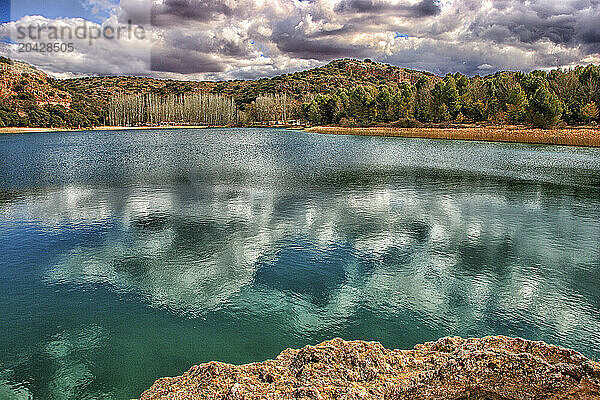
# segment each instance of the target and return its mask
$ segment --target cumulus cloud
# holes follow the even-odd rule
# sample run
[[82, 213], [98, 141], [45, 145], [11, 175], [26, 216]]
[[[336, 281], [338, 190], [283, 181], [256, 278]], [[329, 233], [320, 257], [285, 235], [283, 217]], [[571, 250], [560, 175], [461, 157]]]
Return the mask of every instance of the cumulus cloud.
[[[181, 79], [229, 79], [271, 76], [323, 64], [332, 59], [346, 57], [369, 58], [412, 68], [425, 69], [440, 74], [459, 71], [470, 75], [493, 72], [501, 69], [524, 70], [581, 64], [597, 59], [600, 51], [600, 0], [542, 0], [527, 2], [514, 0], [271, 0], [123, 0], [111, 10], [112, 14], [103, 24], [141, 24], [150, 33], [145, 44], [148, 56], [142, 57], [136, 43], [116, 41], [85, 47], [77, 46], [75, 54], [14, 54], [18, 57], [56, 73], [68, 71], [77, 74], [131, 74]], [[31, 23], [31, 16], [2, 26], [4, 33], [16, 23]], [[2, 53], [16, 49], [15, 44], [1, 43]], [[77, 19], [60, 19], [51, 22], [70, 25]]]
[[[131, 34], [127, 33], [128, 26], [119, 23], [114, 15], [100, 24], [77, 18], [50, 19], [40, 16], [26, 16], [20, 20], [0, 25], [0, 36], [9, 39], [0, 43], [0, 52], [12, 58], [24, 60], [51, 73], [77, 75], [120, 75], [149, 74], [150, 57], [151, 53], [150, 37], [151, 33], [147, 29], [140, 31], [137, 37], [133, 34], [135, 27], [131, 26]], [[46, 47], [46, 43], [56, 43], [64, 46], [60, 51], [51, 51]], [[23, 48], [20, 44], [37, 47], [31, 48]], [[108, 32], [106, 36], [101, 32]], [[70, 48], [65, 47], [70, 44]]]

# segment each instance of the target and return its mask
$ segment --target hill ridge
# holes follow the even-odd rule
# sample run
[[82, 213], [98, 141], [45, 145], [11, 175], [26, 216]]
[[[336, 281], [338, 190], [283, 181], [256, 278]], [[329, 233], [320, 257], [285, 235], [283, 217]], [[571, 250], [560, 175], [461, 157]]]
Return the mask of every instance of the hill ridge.
[[568, 124], [597, 124], [599, 118], [600, 92], [600, 66], [589, 65], [567, 70], [520, 72], [499, 72], [483, 77], [467, 77], [457, 72], [441, 77], [431, 73], [365, 60], [347, 58], [334, 60], [320, 67], [256, 80], [194, 81], [121, 76], [85, 77], [60, 80], [51, 77], [32, 66], [0, 57], [0, 126], [76, 127], [104, 125], [111, 121], [128, 125], [166, 123], [209, 123], [223, 120], [207, 114], [227, 111], [230, 123], [244, 125], [282, 123], [299, 120], [317, 125], [338, 124], [349, 126], [397, 123], [413, 127], [417, 123], [460, 123], [531, 124], [538, 127], [550, 127], [562, 122]]

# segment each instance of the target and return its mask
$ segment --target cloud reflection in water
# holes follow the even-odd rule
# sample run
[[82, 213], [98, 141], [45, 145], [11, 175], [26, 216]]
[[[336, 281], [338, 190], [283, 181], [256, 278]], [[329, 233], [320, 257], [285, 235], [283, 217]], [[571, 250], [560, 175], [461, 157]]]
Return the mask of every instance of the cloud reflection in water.
[[[260, 314], [262, 307], [290, 317], [291, 328], [309, 336], [345, 324], [361, 306], [374, 311], [373, 319], [383, 315], [400, 318], [407, 312], [418, 316], [435, 330], [448, 334], [482, 334], [499, 330], [532, 335], [546, 335], [570, 343], [574, 332], [580, 332], [579, 343], [599, 343], [598, 293], [575, 291], [569, 270], [564, 270], [566, 260], [574, 270], [598, 270], [598, 244], [588, 239], [598, 232], [598, 226], [589, 222], [594, 215], [581, 216], [570, 214], [545, 201], [543, 192], [528, 200], [528, 209], [520, 209], [523, 198], [511, 199], [511, 192], [463, 193], [442, 194], [382, 187], [368, 190], [354, 189], [326, 197], [310, 188], [298, 194], [290, 208], [290, 193], [238, 188], [232, 191], [221, 188], [194, 200], [178, 198], [176, 189], [169, 193], [132, 193], [122, 201], [122, 229], [106, 235], [103, 242], [75, 247], [47, 272], [47, 281], [54, 284], [106, 284], [118, 291], [135, 292], [151, 305], [193, 318], [222, 308], [243, 309], [246, 315]], [[562, 219], [552, 218], [554, 212], [562, 212]]]

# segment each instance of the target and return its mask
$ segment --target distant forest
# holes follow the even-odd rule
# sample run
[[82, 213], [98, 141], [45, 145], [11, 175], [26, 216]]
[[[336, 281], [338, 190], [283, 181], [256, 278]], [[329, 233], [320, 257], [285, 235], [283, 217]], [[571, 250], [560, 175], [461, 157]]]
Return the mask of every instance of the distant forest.
[[463, 123], [530, 124], [537, 127], [548, 128], [563, 122], [570, 125], [597, 123], [599, 118], [600, 92], [600, 67], [591, 65], [566, 71], [554, 70], [549, 72], [535, 71], [527, 74], [504, 72], [485, 77], [469, 78], [460, 74], [449, 74], [441, 80], [435, 81], [422, 76], [414, 85], [402, 82], [395, 91], [384, 84], [378, 87], [368, 86], [359, 86], [351, 88], [342, 88], [332, 94], [318, 95], [302, 107], [302, 117], [313, 124], [370, 125], [381, 123], [395, 123], [401, 126], [412, 126], [422, 123], [441, 123], [446, 122]]
[[[0, 97], [0, 126], [61, 127], [89, 127], [101, 125], [134, 125], [176, 123], [228, 126], [243, 126], [292, 123], [298, 124], [356, 126], [373, 126], [377, 125], [407, 127], [445, 123], [526, 124], [547, 129], [560, 124], [577, 125], [598, 123], [600, 100], [600, 66], [592, 65], [565, 70], [523, 72], [500, 72], [484, 77], [468, 77], [458, 73], [440, 77], [430, 74], [366, 61], [338, 60], [320, 68], [258, 81], [194, 82], [161, 81], [144, 78], [90, 78], [60, 81], [47, 77], [48, 90], [68, 93], [72, 100], [69, 108], [59, 104], [40, 104], [27, 88], [27, 82], [13, 82], [13, 95]], [[2, 63], [11, 63], [7, 58]]]

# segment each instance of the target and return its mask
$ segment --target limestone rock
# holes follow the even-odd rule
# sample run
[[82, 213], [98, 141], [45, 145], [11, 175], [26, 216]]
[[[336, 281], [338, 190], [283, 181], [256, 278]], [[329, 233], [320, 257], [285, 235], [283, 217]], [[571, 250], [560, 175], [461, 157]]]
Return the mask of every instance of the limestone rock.
[[415, 346], [414, 350], [387, 350], [380, 343], [336, 339], [297, 350], [287, 349], [274, 360], [238, 366], [212, 362], [193, 367], [182, 376], [160, 379], [141, 396], [141, 400], [223, 399], [238, 400], [263, 399], [359, 400], [368, 399], [487, 399], [491, 400], [588, 399], [600, 399], [600, 365], [577, 352], [539, 342], [496, 336], [477, 339], [448, 338]]

